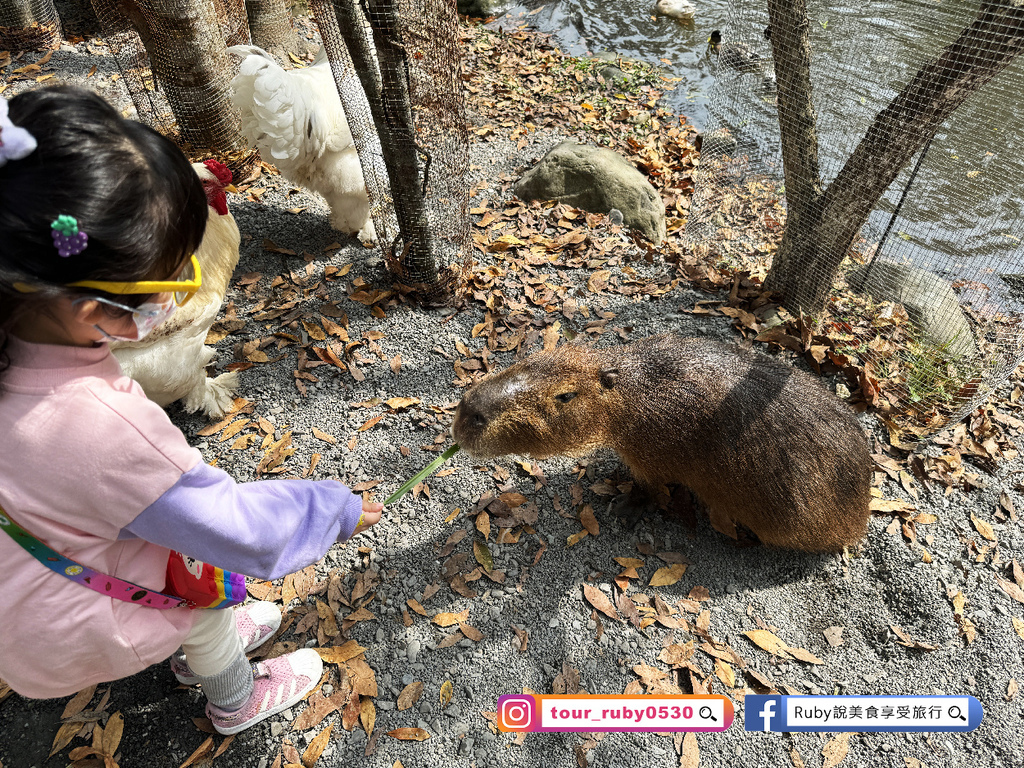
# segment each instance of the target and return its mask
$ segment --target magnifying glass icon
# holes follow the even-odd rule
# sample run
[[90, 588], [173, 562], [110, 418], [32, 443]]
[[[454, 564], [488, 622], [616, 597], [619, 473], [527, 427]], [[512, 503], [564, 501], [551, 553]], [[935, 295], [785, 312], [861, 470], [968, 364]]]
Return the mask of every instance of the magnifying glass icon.
[[948, 711], [948, 715], [950, 718], [959, 719], [967, 723], [967, 718], [962, 715], [962, 712], [960, 707], [954, 705], [949, 707]]
[[712, 715], [712, 709], [708, 706], [704, 706], [699, 709], [698, 715], [703, 719], [709, 719], [717, 723], [717, 718]]

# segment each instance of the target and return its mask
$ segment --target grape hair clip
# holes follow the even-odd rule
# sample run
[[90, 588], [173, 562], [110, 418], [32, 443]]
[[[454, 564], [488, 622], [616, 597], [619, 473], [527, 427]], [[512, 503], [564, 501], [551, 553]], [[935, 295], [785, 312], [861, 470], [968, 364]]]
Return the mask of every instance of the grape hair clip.
[[61, 215], [51, 223], [52, 235], [54, 245], [58, 250], [59, 255], [66, 258], [72, 255], [77, 255], [86, 249], [88, 242], [88, 234], [79, 230], [76, 219], [68, 215]]
[[8, 118], [8, 101], [0, 96], [0, 168], [9, 160], [19, 160], [25, 158], [35, 150], [37, 146], [36, 140], [27, 130], [13, 125]]

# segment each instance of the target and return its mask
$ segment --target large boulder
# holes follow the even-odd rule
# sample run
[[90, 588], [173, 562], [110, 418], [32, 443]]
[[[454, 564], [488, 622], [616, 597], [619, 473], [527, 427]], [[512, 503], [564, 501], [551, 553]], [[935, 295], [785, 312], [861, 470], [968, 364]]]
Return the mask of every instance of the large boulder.
[[459, 14], [467, 15], [473, 17], [486, 18], [501, 15], [512, 3], [508, 0], [457, 0], [457, 10]]
[[971, 327], [949, 282], [929, 271], [908, 265], [877, 261], [869, 265], [856, 267], [847, 274], [847, 283], [855, 290], [868, 294], [878, 301], [890, 301], [902, 304], [911, 320], [927, 341], [944, 350], [949, 357], [973, 357], [977, 352]]
[[647, 178], [622, 157], [612, 150], [566, 141], [553, 148], [515, 184], [514, 192], [524, 200], [556, 200], [593, 213], [607, 213], [613, 209], [621, 211], [624, 224], [642, 234], [655, 245], [662, 243], [666, 235], [665, 205]]

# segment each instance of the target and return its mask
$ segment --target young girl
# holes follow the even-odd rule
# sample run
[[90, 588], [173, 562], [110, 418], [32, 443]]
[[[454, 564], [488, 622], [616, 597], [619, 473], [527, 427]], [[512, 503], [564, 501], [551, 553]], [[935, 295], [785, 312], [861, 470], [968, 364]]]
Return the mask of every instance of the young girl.
[[32, 555], [8, 534], [15, 524], [54, 552], [102, 575], [150, 590], [164, 591], [170, 550], [248, 576], [271, 580], [318, 562], [329, 548], [378, 522], [383, 505], [365, 503], [337, 481], [281, 480], [236, 484], [226, 473], [208, 465], [136, 383], [123, 376], [105, 341], [140, 338], [198, 289], [201, 275], [191, 256], [203, 237], [208, 207], [201, 183], [183, 155], [170, 141], [141, 124], [125, 120], [101, 98], [79, 88], [54, 87], [0, 100], [0, 509], [0, 677], [23, 696], [43, 698], [67, 696], [91, 684], [123, 678], [169, 658], [180, 682], [201, 685], [208, 700], [207, 713], [220, 734], [233, 734], [295, 704], [319, 682], [323, 666], [315, 650], [305, 649], [250, 666], [244, 653], [271, 637], [282, 619], [272, 603], [255, 603], [231, 610], [150, 607], [108, 596], [97, 583], [77, 583]]

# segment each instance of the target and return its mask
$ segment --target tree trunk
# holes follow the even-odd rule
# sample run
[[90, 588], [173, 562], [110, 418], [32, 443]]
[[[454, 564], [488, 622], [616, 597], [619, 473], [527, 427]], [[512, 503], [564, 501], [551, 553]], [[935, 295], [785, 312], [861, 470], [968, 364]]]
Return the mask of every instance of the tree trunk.
[[230, 82], [225, 44], [213, 0], [189, 0], [176, 8], [161, 0], [118, 0], [121, 8], [138, 32], [148, 54], [153, 75], [164, 91], [180, 129], [182, 139], [193, 155], [207, 152], [226, 153], [245, 149], [246, 145], [240, 133], [240, 118], [230, 101]]
[[300, 52], [298, 32], [295, 28], [286, 0], [244, 0], [253, 45], [254, 44], [287, 60], [289, 54], [298, 55]]
[[[390, 254], [404, 272], [400, 275], [406, 282], [433, 284], [437, 282], [438, 272], [435, 248], [424, 206], [424, 178], [415, 139], [415, 130], [408, 87], [405, 53], [398, 39], [400, 28], [392, 0], [367, 0], [376, 51], [376, 55], [363, 33], [363, 18], [354, 0], [333, 0], [339, 28], [347, 46], [356, 72], [364, 89], [382, 148], [402, 243], [401, 252]], [[386, 249], [392, 244], [381, 243]]]
[[0, 49], [16, 52], [58, 47], [62, 36], [59, 18], [53, 0], [1, 0], [0, 5]]
[[[1006, 67], [1024, 48], [1024, 0], [985, 0], [975, 20], [930, 63], [924, 66], [893, 101], [878, 114], [856, 149], [825, 193], [815, 193], [813, 185], [791, 188], [786, 132], [795, 131], [788, 141], [805, 144], [800, 150], [817, 157], [817, 145], [800, 122], [787, 122], [782, 116], [798, 114], [810, 102], [809, 75], [797, 75], [779, 79], [779, 110], [783, 144], [788, 213], [786, 231], [765, 286], [782, 294], [784, 305], [792, 311], [820, 313], [852, 242], [883, 194], [904, 167], [956, 109]], [[806, 28], [807, 20], [803, 0], [770, 0], [769, 8], [777, 75], [794, 64], [809, 72], [809, 63], [784, 50], [794, 43], [785, 41], [786, 29]], [[809, 85], [805, 95], [789, 84], [798, 78]], [[813, 140], [813, 152], [805, 148]]]

